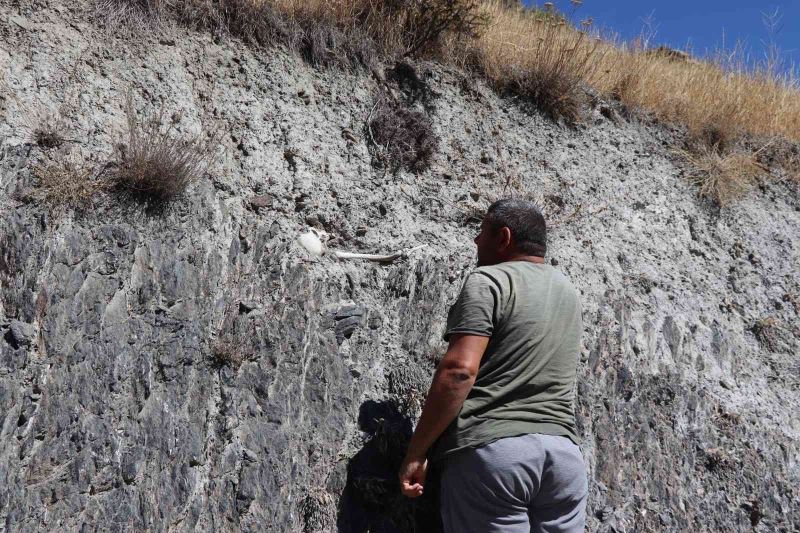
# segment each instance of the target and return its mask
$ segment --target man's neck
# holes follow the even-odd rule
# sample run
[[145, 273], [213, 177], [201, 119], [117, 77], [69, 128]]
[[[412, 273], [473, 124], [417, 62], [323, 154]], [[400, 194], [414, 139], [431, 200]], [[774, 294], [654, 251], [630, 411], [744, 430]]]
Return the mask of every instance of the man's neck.
[[545, 261], [544, 257], [529, 255], [512, 255], [501, 262], [516, 261], [524, 261], [539, 264], [543, 264]]

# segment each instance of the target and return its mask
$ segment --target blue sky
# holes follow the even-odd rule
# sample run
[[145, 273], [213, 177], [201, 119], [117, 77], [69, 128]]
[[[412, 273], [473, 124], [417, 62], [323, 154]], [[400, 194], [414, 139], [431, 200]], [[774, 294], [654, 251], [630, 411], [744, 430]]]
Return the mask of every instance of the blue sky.
[[[585, 0], [582, 6], [575, 12], [574, 19], [580, 20], [592, 15], [596, 27], [612, 30], [625, 40], [633, 39], [642, 31], [644, 19], [651, 18], [651, 27], [656, 30], [653, 45], [663, 44], [684, 50], [688, 43], [697, 55], [704, 55], [705, 51], [717, 48], [724, 42], [729, 49], [738, 40], [746, 41], [752, 56], [760, 59], [764, 57], [765, 43], [769, 41], [769, 34], [763, 21], [762, 13], [774, 13], [777, 8], [782, 17], [777, 34], [773, 36], [774, 41], [783, 51], [784, 60], [800, 65], [800, 0], [727, 0], [672, 0], [668, 2], [651, 0]], [[552, 0], [560, 11], [570, 13], [573, 9], [569, 0]], [[542, 5], [544, 0], [525, 0], [527, 5]]]

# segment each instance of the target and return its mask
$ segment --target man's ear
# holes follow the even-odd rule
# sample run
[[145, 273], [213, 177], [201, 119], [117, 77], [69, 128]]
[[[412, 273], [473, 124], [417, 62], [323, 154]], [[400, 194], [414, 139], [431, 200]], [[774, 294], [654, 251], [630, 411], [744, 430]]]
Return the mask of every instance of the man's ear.
[[501, 249], [505, 249], [509, 248], [512, 244], [512, 237], [511, 232], [509, 228], [504, 226], [504, 227], [500, 228], [499, 235], [499, 243]]

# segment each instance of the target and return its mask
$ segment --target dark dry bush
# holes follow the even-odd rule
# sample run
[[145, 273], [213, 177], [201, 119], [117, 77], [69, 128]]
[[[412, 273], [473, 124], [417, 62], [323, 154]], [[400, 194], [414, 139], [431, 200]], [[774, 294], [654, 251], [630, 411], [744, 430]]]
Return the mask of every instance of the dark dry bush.
[[218, 15], [217, 26], [231, 35], [251, 44], [266, 46], [282, 43], [292, 47], [299, 36], [300, 30], [294, 22], [283, 16], [277, 11], [271, 2], [265, 1], [243, 0], [218, 0], [212, 3], [216, 8]]
[[384, 165], [396, 170], [403, 168], [413, 172], [420, 172], [428, 168], [432, 157], [438, 146], [438, 138], [433, 130], [432, 122], [426, 114], [397, 104], [386, 103], [382, 98], [375, 106], [372, 116], [367, 125], [368, 133], [368, 138], [379, 153], [379, 159]]
[[122, 25], [134, 25], [143, 18], [148, 18], [152, 20], [156, 20], [167, 14], [169, 5], [168, 0], [95, 0], [95, 6], [98, 12], [108, 18], [109, 26], [118, 27]]
[[312, 20], [306, 20], [301, 23], [302, 29], [297, 48], [304, 60], [313, 66], [322, 67], [330, 67], [335, 66], [349, 68], [369, 67], [373, 65], [378, 54], [376, 43], [366, 32], [358, 28], [351, 28], [344, 30], [326, 21]]
[[405, 97], [406, 103], [410, 105], [419, 101], [426, 107], [431, 104], [431, 98], [432, 94], [425, 79], [418, 74], [418, 69], [409, 61], [406, 59], [395, 63], [394, 67], [386, 71], [386, 79], [395, 82]]
[[504, 88], [526, 99], [542, 113], [553, 121], [564, 120], [567, 124], [574, 125], [580, 120], [582, 107], [586, 104], [586, 93], [583, 87], [580, 75], [576, 72], [554, 68], [545, 68], [541, 69], [531, 69], [518, 75], [509, 77], [507, 84]]
[[25, 119], [26, 129], [30, 129], [31, 141], [38, 147], [46, 150], [60, 147], [65, 141], [65, 132], [69, 130], [64, 118], [60, 112], [45, 111], [34, 115]]
[[64, 139], [60, 132], [44, 127], [36, 129], [33, 133], [35, 144], [40, 147], [47, 149], [56, 148], [60, 146], [64, 143]]
[[112, 178], [116, 186], [143, 200], [168, 201], [180, 195], [187, 187], [201, 178], [216, 150], [219, 140], [217, 132], [213, 131], [206, 134], [188, 135], [179, 134], [171, 123], [165, 130], [162, 126], [163, 110], [155, 117], [146, 117], [141, 121], [137, 120], [130, 98], [127, 107], [128, 129], [127, 138], [119, 146], [119, 157], [112, 169]]
[[736, 116], [738, 109], [734, 106], [724, 105], [712, 111], [698, 124], [690, 125], [690, 133], [687, 140], [687, 149], [697, 151], [705, 149], [710, 149], [722, 154], [732, 151], [735, 147], [737, 140], [742, 137], [741, 132], [736, 124]]
[[230, 367], [236, 371], [246, 359], [244, 352], [242, 343], [231, 335], [226, 335], [213, 341], [210, 347], [209, 362], [213, 368]]
[[383, 16], [392, 21], [397, 21], [401, 28], [401, 41], [405, 55], [412, 55], [423, 52], [433, 52], [441, 43], [441, 37], [447, 34], [461, 35], [474, 38], [489, 24], [489, 19], [481, 8], [482, 0], [388, 0], [382, 3]]

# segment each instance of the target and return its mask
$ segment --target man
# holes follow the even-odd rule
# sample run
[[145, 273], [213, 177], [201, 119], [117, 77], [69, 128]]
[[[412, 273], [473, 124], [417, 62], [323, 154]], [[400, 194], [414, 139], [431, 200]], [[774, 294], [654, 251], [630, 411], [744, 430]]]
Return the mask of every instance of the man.
[[445, 335], [450, 347], [439, 364], [399, 475], [402, 493], [413, 498], [423, 493], [428, 461], [442, 461], [442, 517], [446, 533], [580, 532], [584, 530], [587, 478], [575, 428], [573, 394], [582, 328], [579, 294], [564, 276], [544, 262], [546, 239], [545, 219], [532, 203], [514, 198], [496, 202], [489, 207], [476, 239], [479, 266], [467, 277], [457, 302], [450, 308]]

